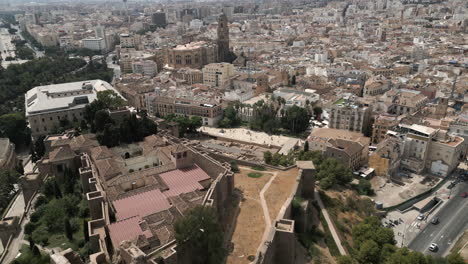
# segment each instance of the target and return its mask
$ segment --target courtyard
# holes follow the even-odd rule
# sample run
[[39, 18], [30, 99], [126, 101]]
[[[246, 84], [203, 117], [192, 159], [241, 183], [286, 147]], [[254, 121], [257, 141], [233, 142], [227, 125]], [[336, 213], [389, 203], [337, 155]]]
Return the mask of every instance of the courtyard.
[[294, 168], [286, 171], [258, 170], [240, 166], [240, 172], [235, 174], [235, 187], [237, 192], [241, 198], [239, 209], [232, 236], [232, 249], [227, 259], [227, 263], [232, 264], [239, 264], [250, 263], [253, 259], [262, 240], [264, 232], [270, 227], [290, 193], [292, 188], [296, 181], [298, 169]]

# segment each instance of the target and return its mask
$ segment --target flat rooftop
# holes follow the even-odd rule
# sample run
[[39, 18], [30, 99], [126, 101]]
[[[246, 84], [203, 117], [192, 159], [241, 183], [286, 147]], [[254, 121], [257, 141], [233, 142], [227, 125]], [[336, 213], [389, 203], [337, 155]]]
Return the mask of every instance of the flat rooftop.
[[90, 81], [85, 81], [38, 86], [33, 88], [27, 92], [25, 96], [26, 112], [26, 116], [50, 112], [54, 112], [59, 110], [83, 108], [89, 103], [97, 99], [97, 93], [102, 91], [111, 90], [120, 96], [120, 95], [111, 84], [101, 80], [88, 80]]
[[258, 132], [251, 130], [243, 128], [239, 128], [225, 129], [202, 126], [198, 131], [208, 135], [226, 139], [238, 141], [247, 143], [260, 145], [267, 146], [274, 146], [280, 148], [288, 142], [292, 142], [291, 139], [295, 142], [299, 141], [300, 139], [284, 136], [272, 135], [262, 132]]

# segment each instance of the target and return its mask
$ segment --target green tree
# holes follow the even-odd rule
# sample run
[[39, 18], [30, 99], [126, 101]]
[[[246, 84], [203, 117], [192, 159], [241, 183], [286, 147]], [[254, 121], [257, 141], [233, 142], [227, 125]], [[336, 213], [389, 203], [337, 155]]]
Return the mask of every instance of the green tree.
[[229, 105], [224, 111], [224, 118], [220, 121], [219, 126], [220, 127], [227, 128], [234, 127], [239, 125], [241, 121], [240, 118], [238, 118], [237, 110], [236, 109], [233, 105]]
[[12, 192], [14, 189], [14, 184], [18, 182], [18, 174], [16, 171], [12, 171], [4, 169], [0, 169], [0, 212], [7, 207], [12, 197]]
[[34, 248], [35, 244], [31, 236], [30, 235], [28, 239], [29, 243], [29, 249], [32, 250]]
[[231, 167], [231, 170], [236, 173], [238, 173], [240, 171], [238, 165], [236, 161], [231, 161], [230, 163]]
[[202, 124], [202, 118], [198, 116], [191, 116], [188, 123], [188, 131], [192, 133], [196, 132], [198, 128], [200, 128]]
[[125, 105], [126, 101], [112, 90], [104, 90], [106, 91], [101, 91], [97, 93], [97, 99], [104, 104], [104, 109], [114, 109]]
[[68, 218], [65, 218], [64, 222], [64, 226], [65, 234], [68, 240], [73, 240], [73, 231]]
[[41, 254], [39, 248], [38, 249], [37, 245], [34, 245], [32, 252], [34, 256], [41, 256]]
[[53, 182], [53, 192], [56, 199], [62, 198], [62, 195], [59, 184], [58, 184], [56, 179], [54, 179]]
[[120, 139], [120, 133], [119, 128], [118, 128], [111, 123], [106, 123], [102, 132], [97, 134], [97, 139], [101, 145], [104, 145], [110, 148], [119, 145]]
[[[27, 127], [27, 123], [25, 118], [23, 114], [19, 113], [13, 113], [0, 116], [0, 137], [6, 137], [10, 139], [15, 145], [20, 146], [24, 146], [22, 145], [28, 146], [31, 141], [29, 128]], [[3, 97], [1, 93], [3, 89], [2, 85], [1, 76], [0, 77], [0, 101], [2, 101], [1, 97]]]
[[218, 221], [218, 217], [216, 211], [211, 207], [197, 206], [189, 211], [185, 216], [176, 221], [174, 226], [175, 230], [175, 238], [182, 254], [191, 258], [191, 263], [196, 264], [217, 264], [222, 262], [226, 253], [223, 247], [223, 233], [221, 225]]
[[285, 112], [281, 119], [282, 126], [283, 128], [288, 130], [295, 134], [298, 134], [303, 132], [307, 129], [309, 125], [309, 121], [310, 117], [308, 111], [304, 108], [295, 105], [293, 106], [288, 108]]
[[370, 195], [374, 194], [374, 192], [371, 185], [370, 181], [369, 181], [365, 179], [360, 179], [357, 188], [358, 193], [362, 195]]
[[84, 238], [87, 243], [89, 240], [89, 236], [88, 221], [85, 219], [83, 219], [83, 226]]
[[365, 240], [360, 246], [356, 257], [360, 264], [375, 264], [380, 262], [380, 250], [378, 245], [375, 241], [371, 240]]
[[68, 53], [74, 54], [78, 56], [84, 57], [88, 57], [88, 61], [89, 60], [91, 64], [92, 62], [92, 57], [96, 55], [98, 55], [101, 53], [98, 51], [93, 50], [86, 48], [78, 48], [80, 49], [73, 50]]
[[40, 159], [43, 157], [46, 151], [45, 145], [44, 142], [45, 136], [41, 136], [35, 141], [33, 150], [35, 157], [35, 159], [39, 160]]
[[319, 182], [320, 187], [325, 190], [330, 189], [336, 182], [335, 176], [332, 174], [325, 177], [323, 177]]
[[66, 168], [64, 172], [63, 178], [64, 180], [64, 193], [67, 194], [73, 194], [74, 192], [74, 188], [76, 179], [73, 172], [70, 168]]
[[339, 256], [337, 260], [338, 264], [357, 264], [357, 263], [352, 257], [348, 256]]
[[47, 205], [45, 205], [43, 210], [43, 214], [41, 218], [44, 222], [47, 228], [48, 232], [52, 233], [56, 233], [63, 232], [64, 228], [64, 222], [63, 222], [66, 215], [63, 206], [62, 202], [60, 202], [60, 199], [55, 199], [50, 201]]
[[315, 119], [319, 119], [319, 118], [323, 112], [322, 108], [318, 106], [314, 107], [313, 110]]
[[271, 164], [272, 160], [272, 153], [269, 151], [265, 151], [263, 154], [264, 160], [266, 164]]
[[447, 263], [448, 264], [463, 264], [465, 263], [464, 259], [459, 255], [461, 254], [455, 253], [451, 253], [446, 257]]
[[94, 127], [97, 132], [102, 132], [107, 124], [112, 124], [113, 122], [113, 121], [110, 117], [108, 112], [105, 110], [103, 109], [96, 112], [94, 120]]

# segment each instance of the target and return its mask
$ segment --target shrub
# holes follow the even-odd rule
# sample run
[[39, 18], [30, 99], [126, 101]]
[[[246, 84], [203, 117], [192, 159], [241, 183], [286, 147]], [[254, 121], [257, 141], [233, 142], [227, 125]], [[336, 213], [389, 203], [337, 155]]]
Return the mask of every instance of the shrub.
[[266, 171], [266, 168], [262, 166], [254, 166], [250, 168], [254, 169], [252, 170], [262, 171]]
[[231, 168], [231, 169], [234, 173], [238, 173], [240, 171], [236, 161], [232, 161], [230, 162]]
[[35, 209], [39, 208], [42, 205], [47, 203], [48, 201], [46, 197], [42, 195], [38, 197], [36, 202], [34, 206]]
[[33, 222], [29, 222], [29, 223], [25, 225], [25, 231], [24, 231], [26, 235], [31, 235], [34, 231], [36, 228], [36, 224]]
[[258, 172], [250, 172], [252, 173], [248, 173], [248, 177], [255, 178], [259, 178], [264, 175]]

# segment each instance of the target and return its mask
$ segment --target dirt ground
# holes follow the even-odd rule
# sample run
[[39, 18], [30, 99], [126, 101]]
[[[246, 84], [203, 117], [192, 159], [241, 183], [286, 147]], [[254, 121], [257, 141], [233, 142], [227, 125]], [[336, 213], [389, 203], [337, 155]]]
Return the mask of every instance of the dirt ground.
[[465, 230], [464, 234], [463, 234], [460, 238], [455, 244], [451, 251], [452, 252], [456, 251], [456, 252], [460, 251], [460, 255], [462, 256], [466, 263], [468, 263], [468, 230]]
[[298, 174], [298, 168], [292, 168], [292, 169], [285, 171], [278, 172], [277, 176], [272, 182], [268, 189], [265, 193], [265, 198], [269, 211], [270, 219], [274, 222], [279, 212], [285, 201], [289, 196], [294, 185]]
[[409, 179], [404, 179], [404, 185], [399, 185], [394, 183], [390, 183], [386, 182], [386, 178], [378, 176], [371, 179], [371, 183], [376, 195], [371, 198], [377, 201], [382, 202], [384, 207], [396, 205], [417, 195], [430, 189], [433, 184], [429, 182], [425, 182], [425, 177], [414, 174], [410, 174], [414, 177]]
[[260, 192], [263, 187], [273, 175], [273, 172], [261, 171], [263, 176], [259, 178], [251, 178], [246, 175], [253, 170], [248, 168], [240, 167], [240, 173], [235, 173], [235, 188], [239, 190], [242, 194], [243, 198], [239, 206], [240, 210], [232, 237], [233, 250], [229, 255], [227, 259], [227, 263], [232, 264], [242, 264], [252, 262], [247, 259], [250, 255], [255, 255], [261, 241], [265, 226], [265, 221], [259, 196]]

